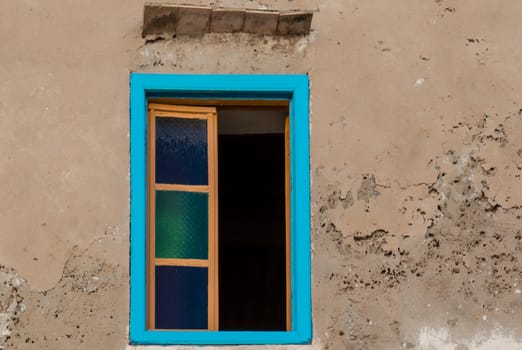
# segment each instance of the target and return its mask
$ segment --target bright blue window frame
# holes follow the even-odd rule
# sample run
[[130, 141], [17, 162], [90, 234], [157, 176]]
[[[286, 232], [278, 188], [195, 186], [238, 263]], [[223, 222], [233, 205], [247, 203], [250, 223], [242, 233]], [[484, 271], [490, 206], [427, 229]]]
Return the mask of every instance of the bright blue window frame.
[[[137, 344], [192, 344], [196, 345], [255, 344], [299, 344], [310, 343], [312, 337], [311, 294], [310, 203], [309, 112], [309, 81], [307, 75], [195, 75], [130, 73], [130, 181], [131, 185], [130, 252], [130, 342]], [[148, 99], [157, 97], [248, 100], [289, 100], [290, 138], [291, 231], [291, 284], [292, 330], [288, 331], [184, 331], [146, 330], [146, 182], [147, 104]]]

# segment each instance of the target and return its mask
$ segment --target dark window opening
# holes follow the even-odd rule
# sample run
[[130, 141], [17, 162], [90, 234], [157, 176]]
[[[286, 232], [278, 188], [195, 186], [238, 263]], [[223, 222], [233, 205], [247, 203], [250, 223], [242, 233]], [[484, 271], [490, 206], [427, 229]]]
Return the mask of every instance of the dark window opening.
[[219, 330], [286, 330], [286, 293], [285, 202], [285, 143], [284, 126], [287, 109], [237, 108], [220, 108], [218, 112], [218, 141], [219, 239]]

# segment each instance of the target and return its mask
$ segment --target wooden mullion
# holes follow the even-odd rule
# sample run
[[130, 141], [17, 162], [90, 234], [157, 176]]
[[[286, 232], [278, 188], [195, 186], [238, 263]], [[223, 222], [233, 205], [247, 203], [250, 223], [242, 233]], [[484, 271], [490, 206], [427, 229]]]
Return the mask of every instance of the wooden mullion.
[[154, 187], [155, 179], [155, 136], [156, 132], [155, 127], [155, 121], [154, 110], [148, 112], [148, 137], [147, 158], [148, 165], [147, 178], [148, 188], [147, 205], [149, 214], [147, 217], [147, 244], [148, 248], [147, 253], [147, 305], [148, 309], [147, 316], [147, 323], [148, 329], [155, 329], [155, 266], [153, 263], [155, 256], [155, 191]]
[[218, 303], [218, 297], [219, 293], [218, 284], [218, 214], [217, 167], [217, 114], [215, 108], [213, 112], [208, 114], [207, 134], [208, 142], [208, 163], [209, 207], [208, 217], [209, 227], [209, 237], [208, 256], [209, 260], [208, 281], [208, 324], [209, 330], [219, 330]]

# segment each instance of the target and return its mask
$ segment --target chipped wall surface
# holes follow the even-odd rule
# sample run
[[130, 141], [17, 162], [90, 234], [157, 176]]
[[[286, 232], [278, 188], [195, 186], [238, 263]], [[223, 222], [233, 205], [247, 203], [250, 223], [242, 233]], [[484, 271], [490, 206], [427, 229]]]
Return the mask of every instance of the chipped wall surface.
[[310, 346], [270, 347], [281, 349], [382, 349], [461, 350], [522, 349], [522, 140], [522, 49], [520, 45], [522, 2], [515, 0], [356, 1], [352, 0], [240, 0], [192, 1], [194, 5], [235, 8], [314, 11], [311, 34], [303, 36], [276, 36], [239, 33], [216, 33], [145, 42], [141, 37], [143, 1], [114, 0], [87, 2], [22, 0], [0, 2], [0, 78], [0, 298], [0, 349], [158, 349], [163, 347], [128, 346], [129, 190], [129, 72], [198, 73], [309, 73], [311, 82], [312, 280], [314, 340]]

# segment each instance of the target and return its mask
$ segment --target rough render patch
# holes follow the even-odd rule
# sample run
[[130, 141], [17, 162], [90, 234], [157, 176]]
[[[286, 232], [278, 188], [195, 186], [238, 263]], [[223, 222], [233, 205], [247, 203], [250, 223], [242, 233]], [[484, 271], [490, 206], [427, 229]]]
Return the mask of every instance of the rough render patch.
[[[135, 65], [131, 69], [150, 72], [187, 73], [256, 73], [268, 71], [272, 73], [305, 73], [310, 69], [314, 51], [314, 43], [317, 35], [295, 36], [252, 35], [244, 33], [231, 34], [227, 33], [211, 33], [199, 38], [191, 38], [184, 36], [178, 36], [174, 40], [150, 42], [140, 47], [133, 59]], [[210, 61], [208, 57], [214, 57]]]
[[23, 300], [19, 293], [19, 288], [21, 284], [26, 282], [22, 278], [18, 276], [14, 270], [0, 266], [0, 349], [4, 349], [6, 342], [9, 338], [12, 330], [18, 323], [20, 316], [25, 310], [26, 306], [22, 301]]
[[470, 156], [475, 158], [480, 165], [482, 171], [473, 180], [475, 184], [483, 182], [488, 185], [484, 188], [487, 197], [505, 209], [515, 207], [522, 203], [522, 142], [522, 113], [520, 109], [504, 115], [493, 114], [485, 114], [477, 120], [468, 122], [466, 126], [461, 126], [469, 129], [475, 148]]
[[512, 332], [506, 331], [501, 328], [497, 328], [492, 331], [477, 334], [468, 339], [455, 339], [450, 334], [450, 330], [446, 328], [436, 328], [425, 327], [420, 330], [419, 337], [419, 350], [498, 350], [502, 349], [517, 350], [522, 350], [522, 342], [516, 339]]
[[[522, 244], [520, 189], [516, 187], [521, 174], [517, 166], [520, 146], [510, 135], [519, 135], [522, 120], [517, 109], [511, 112], [469, 117], [466, 121], [445, 126], [449, 141], [442, 152], [426, 163], [438, 174], [434, 181], [408, 185], [373, 174], [351, 174], [347, 169], [316, 167], [314, 173], [313, 228], [314, 288], [314, 323], [325, 325], [315, 332], [322, 334], [326, 349], [383, 349], [398, 348], [439, 349], [443, 343], [442, 349], [519, 349], [521, 345], [520, 316], [522, 312], [522, 273], [520, 257]], [[449, 341], [439, 332], [445, 325], [449, 330]], [[330, 304], [335, 297], [342, 298], [343, 302]], [[424, 331], [415, 333], [419, 325], [426, 325]], [[491, 169], [490, 161], [495, 169], [505, 169], [502, 174]], [[498, 201], [509, 193], [511, 199]], [[484, 156], [490, 148], [496, 151]], [[490, 332], [500, 327], [502, 331]]]
[[76, 249], [65, 265], [61, 279], [53, 288], [43, 292], [32, 290], [28, 284], [11, 270], [0, 267], [0, 342], [0, 348], [15, 349], [124, 349], [126, 342], [126, 326], [128, 322], [128, 271], [126, 261], [128, 261], [128, 243], [118, 234], [116, 226], [107, 229], [106, 233], [92, 242], [87, 249], [80, 251]]
[[247, 33], [260, 34], [276, 34], [279, 15], [278, 12], [263, 11], [253, 10], [247, 10], [245, 14], [245, 19], [243, 31]]

